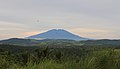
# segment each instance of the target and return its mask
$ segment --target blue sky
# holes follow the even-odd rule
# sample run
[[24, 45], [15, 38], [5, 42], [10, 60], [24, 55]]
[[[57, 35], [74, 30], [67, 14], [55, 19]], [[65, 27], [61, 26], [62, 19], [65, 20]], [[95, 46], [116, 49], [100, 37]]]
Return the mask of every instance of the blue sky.
[[31, 35], [37, 34], [48, 30], [51, 29], [57, 28], [57, 29], [61, 28], [67, 30], [68, 30], [78, 35], [85, 37], [93, 38], [108, 39], [106, 38], [113, 39], [119, 39], [120, 37], [120, 14], [120, 8], [119, 10], [120, 4], [120, 0], [0, 0], [0, 39], [3, 39], [15, 37], [25, 37]]

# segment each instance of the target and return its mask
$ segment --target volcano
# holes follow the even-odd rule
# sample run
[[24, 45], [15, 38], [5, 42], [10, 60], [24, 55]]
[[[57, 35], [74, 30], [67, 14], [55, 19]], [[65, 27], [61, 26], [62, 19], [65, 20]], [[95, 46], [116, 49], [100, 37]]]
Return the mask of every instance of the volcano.
[[33, 35], [25, 38], [32, 39], [63, 39], [76, 40], [88, 40], [88, 38], [81, 37], [70, 32], [63, 29], [54, 29], [50, 30], [46, 32], [41, 33], [36, 35]]

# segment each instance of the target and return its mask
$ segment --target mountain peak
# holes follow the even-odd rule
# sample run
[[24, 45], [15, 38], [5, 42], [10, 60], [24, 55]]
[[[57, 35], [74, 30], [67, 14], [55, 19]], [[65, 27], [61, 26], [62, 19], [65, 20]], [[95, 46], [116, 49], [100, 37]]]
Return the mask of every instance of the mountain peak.
[[64, 32], [68, 33], [66, 32], [71, 33], [63, 29], [52, 29], [47, 31], [48, 32], [54, 32], [52, 33], [57, 32], [61, 32], [59, 33]]
[[51, 31], [59, 31], [64, 29], [50, 29], [52, 30], [48, 30]]
[[49, 30], [46, 32], [35, 35], [27, 37], [27, 38], [32, 39], [64, 39], [77, 40], [89, 40], [86, 38], [84, 38], [74, 34], [63, 29], [53, 29]]

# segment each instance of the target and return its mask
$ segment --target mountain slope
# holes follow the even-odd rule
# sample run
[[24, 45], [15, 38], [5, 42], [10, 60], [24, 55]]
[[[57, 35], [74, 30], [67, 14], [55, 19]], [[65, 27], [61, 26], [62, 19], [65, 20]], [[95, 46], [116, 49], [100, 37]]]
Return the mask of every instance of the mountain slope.
[[29, 39], [64, 39], [77, 40], [88, 40], [88, 38], [84, 38], [77, 35], [71, 33], [65, 30], [59, 29], [53, 29], [51, 30], [50, 30], [46, 32], [39, 34], [27, 37]]

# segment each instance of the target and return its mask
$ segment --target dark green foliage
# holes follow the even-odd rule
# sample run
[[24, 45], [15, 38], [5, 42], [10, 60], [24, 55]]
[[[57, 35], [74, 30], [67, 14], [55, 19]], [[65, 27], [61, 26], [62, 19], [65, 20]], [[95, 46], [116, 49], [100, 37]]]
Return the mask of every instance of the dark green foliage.
[[[19, 69], [119, 69], [120, 67], [120, 55], [119, 50], [117, 50], [113, 47], [107, 47], [101, 46], [103, 47], [97, 46], [76, 46], [76, 45], [71, 47], [67, 45], [71, 43], [64, 43], [63, 41], [63, 45], [63, 46], [60, 47], [62, 44], [58, 44], [56, 48], [54, 44], [55, 43], [49, 43], [44, 46], [45, 47], [37, 46], [21, 46], [11, 45], [1, 44], [0, 47], [0, 69]], [[53, 44], [54, 46], [52, 46]]]
[[61, 59], [63, 55], [61, 51], [56, 51], [55, 56], [55, 57], [57, 60], [61, 60]]

